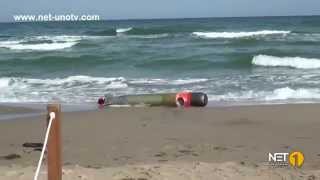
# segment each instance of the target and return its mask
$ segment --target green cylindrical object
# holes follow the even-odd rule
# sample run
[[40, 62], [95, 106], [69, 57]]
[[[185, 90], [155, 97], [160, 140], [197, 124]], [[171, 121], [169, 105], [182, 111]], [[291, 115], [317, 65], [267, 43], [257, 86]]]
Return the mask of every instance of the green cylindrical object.
[[190, 107], [188, 106], [202, 107], [206, 106], [208, 102], [208, 98], [206, 94], [199, 92], [182, 92], [178, 93], [174, 93], [152, 94], [145, 94], [131, 95], [117, 96], [117, 97], [106, 95], [105, 98], [101, 98], [98, 100], [98, 104], [101, 105], [137, 105], [160, 106], [177, 106]]
[[154, 106], [176, 106], [176, 94], [174, 93], [169, 93], [165, 94], [149, 94], [129, 95], [115, 97], [111, 96], [106, 96], [106, 102], [111, 104], [124, 105], [141, 105], [139, 104]]

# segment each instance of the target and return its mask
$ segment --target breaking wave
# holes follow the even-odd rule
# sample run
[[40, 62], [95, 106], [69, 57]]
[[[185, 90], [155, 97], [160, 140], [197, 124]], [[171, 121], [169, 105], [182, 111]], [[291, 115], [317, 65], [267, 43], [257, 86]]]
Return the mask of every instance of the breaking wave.
[[106, 94], [122, 95], [127, 94], [155, 93], [168, 92], [176, 92], [184, 90], [197, 91], [203, 91], [208, 93], [210, 101], [235, 102], [253, 102], [294, 101], [313, 101], [315, 100], [320, 101], [320, 88], [293, 88], [289, 87], [278, 88], [270, 91], [258, 90], [242, 91], [234, 92], [230, 91], [219, 95], [215, 90], [208, 90], [207, 87], [214, 85], [215, 82], [210, 79], [202, 78], [167, 79], [138, 78], [134, 79], [127, 79], [123, 77], [100, 77], [80, 76], [70, 76], [65, 78], [45, 79], [28, 78], [8, 77], [0, 78], [0, 102], [38, 102], [59, 101], [65, 103], [96, 102], [97, 98]]
[[290, 31], [285, 31], [267, 30], [261, 30], [263, 31], [245, 32], [193, 32], [192, 34], [198, 37], [203, 38], [212, 38], [216, 39], [221, 38], [230, 38], [228, 39], [235, 38], [243, 38], [259, 36], [271, 35], [280, 34], [285, 35], [290, 33]]
[[133, 29], [134, 28], [130, 27], [128, 28], [122, 28], [116, 29], [116, 32], [119, 33], [124, 33], [129, 31]]
[[162, 28], [152, 28], [134, 27], [130, 27], [126, 28], [119, 28], [115, 29], [111, 28], [102, 30], [97, 30], [84, 32], [88, 35], [99, 36], [110, 36], [125, 35], [123, 34], [130, 35], [142, 36], [153, 35], [157, 35], [175, 33], [179, 33], [179, 31], [176, 31], [172, 32]]
[[211, 100], [220, 101], [273, 101], [294, 100], [311, 100], [320, 99], [320, 89], [315, 89], [309, 88], [311, 89], [303, 88], [293, 89], [289, 87], [285, 87], [283, 88], [279, 88], [272, 91], [248, 91], [236, 93], [229, 93], [222, 95], [211, 95], [210, 98]]
[[209, 81], [209, 79], [203, 78], [195, 78], [191, 79], [178, 79], [174, 80], [162, 79], [134, 79], [129, 82], [133, 84], [156, 85], [184, 85], [198, 83]]
[[11, 43], [0, 43], [0, 47], [5, 48], [7, 48], [13, 50], [34, 50], [45, 51], [58, 50], [62, 49], [69, 48], [77, 44], [76, 42], [55, 43], [50, 43], [32, 44], [29, 45], [25, 44], [15, 43], [9, 42]]
[[255, 65], [259, 66], [276, 67], [288, 67], [302, 69], [313, 69], [320, 68], [320, 59], [305, 58], [299, 57], [280, 57], [265, 55], [258, 55], [253, 57], [252, 64]]
[[0, 41], [0, 48], [7, 48], [13, 50], [29, 50], [46, 51], [59, 50], [67, 48], [70, 48], [75, 45], [79, 43], [79, 41], [85, 38], [89, 38], [91, 37], [81, 36], [35, 36], [33, 37], [27, 37], [23, 39], [19, 40], [12, 40]]
[[121, 77], [98, 77], [84, 76], [78, 75], [80, 76], [70, 76], [65, 78], [45, 79], [10, 77], [0, 78], [0, 102], [47, 102], [53, 100], [64, 102], [80, 102], [95, 102], [97, 98], [107, 93], [122, 95], [120, 94], [129, 94], [157, 92], [168, 92], [179, 90], [179, 86], [193, 85], [199, 83], [207, 81], [207, 79], [177, 79], [173, 80], [165, 79], [128, 79]]
[[143, 39], [155, 39], [164, 38], [169, 36], [170, 35], [165, 33], [163, 34], [159, 34], [143, 35], [128, 35], [126, 36], [130, 38]]

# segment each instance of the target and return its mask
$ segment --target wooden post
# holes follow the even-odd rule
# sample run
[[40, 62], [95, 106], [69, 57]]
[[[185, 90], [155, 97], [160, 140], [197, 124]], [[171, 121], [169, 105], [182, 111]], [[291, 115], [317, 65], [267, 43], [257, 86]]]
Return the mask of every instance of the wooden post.
[[52, 123], [49, 137], [48, 141], [47, 152], [48, 174], [48, 180], [62, 180], [62, 171], [61, 150], [61, 128], [60, 130], [61, 122], [61, 106], [58, 104], [50, 104], [47, 106], [48, 116], [47, 125], [49, 122], [49, 114], [52, 112], [56, 113], [55, 114], [55, 118]]

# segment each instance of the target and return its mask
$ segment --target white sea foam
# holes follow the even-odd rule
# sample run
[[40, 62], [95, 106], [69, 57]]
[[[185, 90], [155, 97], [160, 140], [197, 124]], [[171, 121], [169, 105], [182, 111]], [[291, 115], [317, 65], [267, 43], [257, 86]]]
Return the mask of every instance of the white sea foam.
[[208, 81], [208, 79], [202, 78], [203, 79], [199, 79], [193, 78], [195, 79], [181, 79], [175, 80], [169, 83], [175, 85], [180, 85], [191, 84], [204, 82]]
[[[88, 38], [92, 38], [88, 36], [69, 36], [63, 35], [61, 36], [36, 36], [26, 37], [22, 39], [18, 40], [12, 40], [0, 41], [0, 48], [7, 48], [13, 50], [29, 50], [46, 51], [59, 50], [72, 47], [73, 46], [79, 43], [80, 40]], [[51, 41], [49, 42], [42, 42], [44, 41]]]
[[3, 46], [9, 45], [13, 45], [18, 44], [24, 42], [20, 40], [7, 40], [5, 41], [0, 41], [0, 47]]
[[60, 35], [58, 36], [40, 36], [30, 37], [31, 41], [32, 39], [39, 40], [50, 40], [54, 42], [74, 42], [79, 41], [89, 36], [74, 36], [64, 35]]
[[272, 91], [248, 91], [236, 93], [229, 93], [221, 95], [210, 95], [210, 99], [216, 101], [272, 101], [293, 100], [313, 100], [317, 99], [320, 100], [320, 89], [312, 89], [302, 88], [294, 89], [289, 87], [285, 87], [283, 88], [279, 88]]
[[0, 102], [46, 102], [54, 100], [64, 102], [92, 102], [96, 101], [97, 97], [104, 95], [104, 93], [109, 92], [117, 93], [122, 92], [126, 92], [128, 86], [125, 78], [120, 77], [108, 78], [101, 77], [81, 76], [72, 76], [64, 78], [44, 79], [29, 78], [9, 77], [0, 78]]
[[202, 78], [191, 78], [187, 79], [178, 79], [174, 80], [166, 79], [139, 79], [131, 80], [130, 83], [135, 84], [141, 84], [158, 85], [184, 85], [198, 83], [205, 82], [209, 80], [210, 79]]
[[263, 31], [245, 32], [193, 32], [192, 34], [199, 37], [204, 38], [230, 38], [228, 39], [235, 38], [241, 38], [259, 36], [272, 35], [277, 34], [281, 34], [285, 35], [290, 33], [290, 31], [286, 31], [268, 30], [261, 30]]
[[[189, 88], [196, 87], [198, 82], [199, 83], [207, 81], [208, 79], [153, 79], [128, 79], [121, 77], [96, 77], [79, 75], [77, 76], [71, 76], [63, 78], [42, 79], [34, 78], [5, 77], [0, 79], [0, 102], [46, 102], [52, 100], [57, 100], [63, 102], [95, 102], [97, 98], [107, 93], [116, 94], [120, 95], [125, 94], [148, 93], [153, 92], [174, 92], [182, 90], [174, 86], [187, 85]], [[170, 85], [169, 89], [166, 85]]]
[[282, 88], [274, 90], [272, 94], [265, 97], [265, 100], [278, 100], [295, 99], [319, 99], [320, 97], [320, 90], [318, 89], [305, 89], [307, 88], [292, 89], [288, 87], [284, 87], [286, 88]]
[[264, 55], [258, 55], [253, 58], [252, 63], [254, 65], [260, 66], [279, 67], [289, 67], [301, 69], [313, 69], [320, 68], [320, 59], [316, 59], [297, 57], [280, 57]]
[[120, 81], [116, 82], [112, 82], [108, 85], [105, 87], [108, 89], [119, 89], [126, 88], [129, 86], [125, 83]]
[[128, 28], [120, 28], [116, 29], [116, 32], [119, 33], [124, 33], [129, 31], [133, 29], [134, 28], [130, 27]]
[[60, 85], [67, 84], [71, 85], [75, 84], [79, 85], [87, 83], [96, 84], [101, 84], [110, 83], [114, 81], [125, 81], [125, 79], [121, 77], [115, 78], [94, 77], [88, 76], [84, 76], [78, 75], [80, 76], [71, 76], [64, 78], [46, 79], [33, 79], [17, 78], [13, 78], [13, 80], [19, 81], [30, 84], [35, 84], [54, 85]]
[[78, 43], [74, 42], [65, 42], [63, 43], [50, 43], [32, 44], [1, 44], [0, 42], [0, 47], [7, 48], [13, 50], [34, 50], [45, 51], [58, 50], [72, 47], [73, 46]]
[[144, 85], [148, 84], [153, 85], [185, 85], [204, 82], [208, 81], [209, 79], [202, 78], [197, 78], [175, 79], [172, 80], [168, 79], [147, 79], [143, 78], [137, 79], [127, 79], [123, 77], [95, 77], [79, 75], [77, 76], [71, 76], [64, 78], [45, 79], [25, 78], [11, 77], [13, 78], [0, 78], [0, 87], [9, 86], [9, 82], [12, 82], [12, 86], [19, 83], [19, 85], [24, 84], [31, 86], [57, 86], [55, 87], [62, 86], [77, 86], [95, 84], [100, 86], [103, 85], [109, 85], [106, 87], [115, 88], [123, 88], [128, 87], [127, 83], [139, 85], [140, 84]]
[[169, 36], [169, 34], [165, 33], [161, 34], [157, 34], [143, 35], [133, 35], [127, 36], [131, 38], [144, 39], [151, 39], [164, 38]]
[[0, 88], [5, 88], [9, 86], [10, 79], [8, 78], [1, 78], [0, 81]]
[[216, 90], [212, 85], [210, 79], [191, 78], [181, 79], [147, 79], [143, 78], [131, 79], [127, 79], [123, 77], [97, 77], [78, 75], [80, 76], [71, 76], [63, 78], [41, 79], [35, 78], [4, 77], [0, 79], [0, 102], [47, 102], [52, 100], [64, 102], [70, 102], [74, 103], [79, 102], [95, 102], [97, 98], [105, 94], [112, 94], [117, 95], [130, 94], [172, 92], [176, 92], [184, 90], [197, 91], [203, 91], [209, 93], [210, 100], [217, 101], [252, 102], [256, 102], [261, 101], [265, 102], [280, 101], [302, 101], [307, 100], [314, 101], [320, 101], [320, 88], [295, 88], [283, 86], [283, 88], [274, 89], [269, 91], [261, 90], [241, 91], [239, 92], [235, 91], [223, 94], [215, 94]]

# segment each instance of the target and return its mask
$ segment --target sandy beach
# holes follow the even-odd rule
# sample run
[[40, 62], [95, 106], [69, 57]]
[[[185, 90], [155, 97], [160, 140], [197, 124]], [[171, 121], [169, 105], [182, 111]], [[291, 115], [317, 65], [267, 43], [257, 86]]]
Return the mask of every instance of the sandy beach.
[[[63, 113], [62, 120], [64, 179], [119, 179], [123, 180], [144, 179], [281, 179], [315, 179], [320, 178], [320, 146], [318, 138], [320, 137], [319, 104], [297, 104], [295, 105], [271, 105], [227, 107], [189, 108], [185, 109], [167, 108], [108, 108], [101, 110]], [[39, 149], [22, 147], [26, 142], [39, 143], [43, 142], [45, 130], [45, 115], [34, 116], [0, 121], [0, 179], [31, 179], [40, 155]], [[305, 162], [301, 169], [271, 167], [268, 163], [268, 153], [300, 151], [305, 154]], [[33, 110], [26, 108], [0, 106], [0, 116], [32, 112]], [[44, 165], [41, 176], [45, 177], [46, 170]]]

